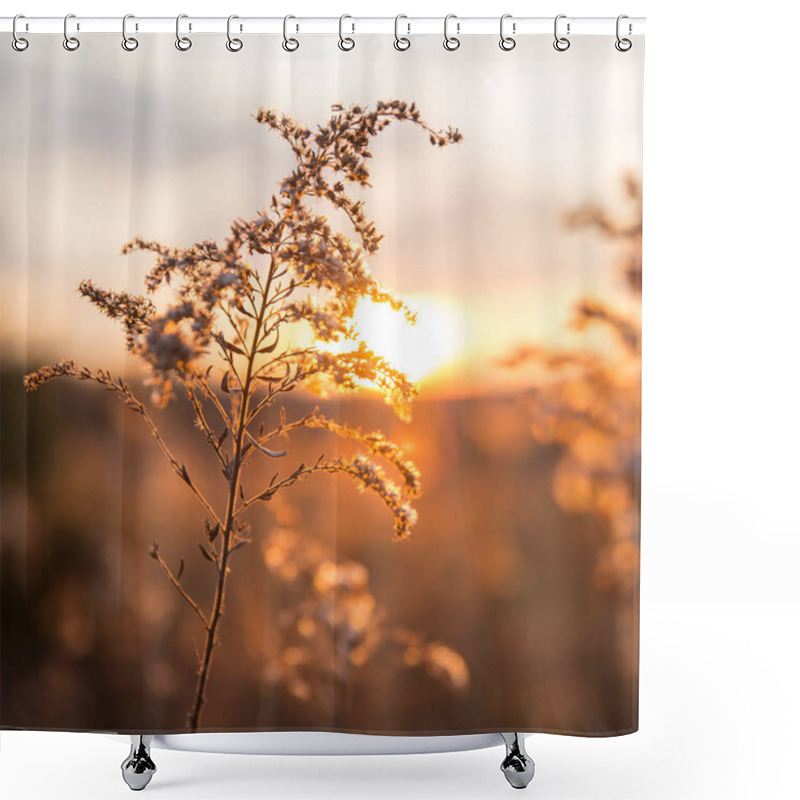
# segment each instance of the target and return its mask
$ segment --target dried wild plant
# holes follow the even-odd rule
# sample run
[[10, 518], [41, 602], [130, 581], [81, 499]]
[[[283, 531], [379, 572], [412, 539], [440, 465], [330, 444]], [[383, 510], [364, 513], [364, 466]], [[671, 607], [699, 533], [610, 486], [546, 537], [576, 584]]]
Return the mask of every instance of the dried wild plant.
[[337, 561], [332, 547], [320, 539], [305, 535], [299, 527], [295, 508], [277, 498], [271, 508], [277, 523], [261, 541], [264, 564], [279, 583], [284, 601], [276, 620], [281, 643], [268, 658], [261, 679], [265, 691], [272, 695], [279, 686], [294, 700], [333, 715], [345, 707], [351, 679], [382, 654], [391, 654], [401, 668], [418, 670], [436, 683], [437, 691], [459, 694], [469, 688], [470, 671], [462, 655], [442, 641], [428, 641], [416, 631], [390, 625], [388, 611], [379, 601], [370, 587], [370, 573], [365, 565], [352, 559]]
[[[462, 140], [458, 130], [437, 131], [426, 125], [414, 103], [378, 101], [374, 108], [333, 106], [331, 119], [313, 131], [277, 111], [260, 109], [254, 119], [277, 133], [290, 146], [297, 163], [266, 207], [249, 220], [235, 219], [223, 245], [209, 239], [181, 249], [135, 237], [121, 252], [151, 251], [157, 260], [145, 280], [145, 296], [103, 289], [84, 279], [78, 291], [106, 315], [123, 324], [128, 352], [140, 358], [146, 366], [154, 407], [166, 406], [178, 386], [188, 399], [196, 423], [221, 468], [226, 497], [223, 509], [212, 506], [188, 469], [172, 452], [155, 415], [124, 380], [103, 369], [89, 369], [69, 359], [27, 374], [24, 385], [30, 391], [59, 376], [93, 381], [116, 393], [146, 424], [169, 463], [203, 508], [205, 541], [199, 545], [201, 555], [217, 569], [213, 607], [206, 613], [180, 582], [185, 559], [173, 573], [154, 542], [149, 552], [202, 622], [206, 640], [198, 664], [195, 694], [186, 727], [197, 731], [224, 603], [231, 554], [251, 541], [244, 512], [314, 473], [345, 474], [380, 498], [393, 516], [395, 540], [406, 539], [417, 518], [411, 500], [420, 494], [419, 472], [398, 447], [379, 432], [364, 433], [314, 412], [289, 420], [280, 397], [302, 386], [323, 396], [330, 390], [354, 391], [363, 383], [377, 388], [399, 417], [407, 421], [417, 386], [361, 340], [352, 319], [358, 300], [389, 304], [413, 325], [416, 314], [371, 274], [366, 259], [378, 251], [381, 238], [362, 203], [348, 195], [347, 184], [369, 187], [370, 140], [394, 121], [411, 123], [426, 131], [432, 144], [442, 146]], [[325, 459], [275, 472], [268, 484], [248, 494], [241, 480], [250, 458], [282, 459], [288, 451], [275, 444], [300, 428], [316, 428], [361, 442], [368, 454]], [[358, 243], [334, 229], [317, 209], [327, 202], [348, 217]], [[311, 342], [306, 346], [281, 345], [286, 327], [302, 322], [310, 327]], [[380, 456], [398, 472], [401, 486], [390, 479], [375, 458]]]
[[627, 595], [635, 585], [638, 560], [639, 494], [641, 379], [641, 286], [642, 198], [640, 181], [632, 175], [624, 176], [625, 194], [632, 213], [622, 222], [613, 218], [602, 208], [590, 204], [566, 215], [565, 223], [572, 228], [592, 227], [621, 246], [618, 266], [632, 302], [629, 309], [614, 308], [601, 301], [585, 297], [575, 304], [572, 326], [581, 331], [590, 326], [602, 326], [612, 335], [611, 351], [599, 353], [589, 348], [571, 351], [548, 349], [525, 344], [502, 361], [508, 367], [524, 366], [537, 372], [537, 380], [527, 398], [531, 405], [531, 430], [536, 440], [544, 444], [557, 443], [564, 449], [555, 471], [553, 493], [558, 504], [567, 511], [598, 514], [609, 522], [611, 536], [601, 549], [594, 577], [599, 588]]

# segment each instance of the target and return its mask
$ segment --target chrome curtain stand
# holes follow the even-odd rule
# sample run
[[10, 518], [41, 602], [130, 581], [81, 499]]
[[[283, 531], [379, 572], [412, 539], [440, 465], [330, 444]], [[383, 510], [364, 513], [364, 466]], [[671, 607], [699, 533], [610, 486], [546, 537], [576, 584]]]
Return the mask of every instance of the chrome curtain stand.
[[[150, 746], [155, 735], [130, 734], [131, 743], [130, 752], [121, 765], [123, 779], [132, 790], [141, 791], [149, 784], [157, 768], [152, 758]], [[525, 750], [524, 735], [520, 733], [500, 733], [506, 748], [506, 756], [499, 767], [513, 788], [520, 789], [526, 788], [533, 778], [535, 771], [535, 764]]]

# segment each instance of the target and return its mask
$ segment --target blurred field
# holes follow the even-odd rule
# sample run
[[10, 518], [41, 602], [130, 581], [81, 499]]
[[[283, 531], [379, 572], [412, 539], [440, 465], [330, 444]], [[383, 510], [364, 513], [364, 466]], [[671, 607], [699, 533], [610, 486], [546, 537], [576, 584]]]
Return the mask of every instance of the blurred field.
[[[566, 514], [552, 501], [551, 482], [562, 448], [537, 444], [530, 433], [529, 409], [519, 396], [489, 396], [458, 400], [426, 400], [422, 393], [410, 423], [399, 422], [384, 402], [366, 397], [327, 401], [296, 395], [286, 406], [290, 417], [317, 406], [347, 423], [380, 429], [407, 450], [422, 472], [423, 495], [416, 503], [420, 519], [408, 541], [392, 542], [390, 517], [377, 497], [358, 492], [345, 476], [313, 476], [286, 491], [280, 507], [263, 504], [252, 511], [253, 542], [232, 555], [230, 591], [211, 674], [203, 730], [334, 729], [396, 733], [506, 729], [586, 733], [635, 729], [635, 636], [621, 636], [638, 625], [635, 602], [598, 588], [593, 578], [597, 556], [610, 536], [606, 519], [596, 514]], [[210, 604], [214, 569], [199, 554], [202, 516], [193, 496], [170, 470], [148, 433], [114, 396], [92, 385], [62, 380], [26, 397], [21, 383], [24, 370], [5, 367], [2, 377], [2, 526], [0, 727], [181, 731], [194, 687], [193, 641], [201, 643], [200, 623], [146, 552], [154, 538], [171, 566], [185, 556], [184, 583], [201, 604]], [[191, 428], [182, 400], [159, 413], [176, 452], [195, 465], [194, 478], [213, 495], [219, 478], [199, 432]], [[294, 435], [288, 455], [269, 466], [335, 455], [349, 444], [326, 432], [309, 430]], [[331, 561], [352, 566], [321, 589], [315, 570]], [[270, 477], [255, 470], [244, 475], [248, 491]]]

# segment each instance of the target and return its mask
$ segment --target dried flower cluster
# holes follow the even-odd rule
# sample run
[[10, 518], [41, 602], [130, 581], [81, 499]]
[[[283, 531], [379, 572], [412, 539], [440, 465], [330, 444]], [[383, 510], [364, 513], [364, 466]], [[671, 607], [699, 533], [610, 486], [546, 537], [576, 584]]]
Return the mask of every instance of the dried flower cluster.
[[[250, 541], [242, 513], [254, 503], [271, 500], [277, 492], [314, 473], [338, 473], [352, 477], [359, 489], [368, 489], [383, 501], [393, 517], [396, 539], [406, 538], [417, 518], [410, 501], [420, 490], [417, 469], [379, 433], [364, 434], [314, 414], [288, 422], [280, 398], [300, 387], [323, 394], [333, 389], [352, 392], [365, 384], [375, 387], [403, 420], [418, 387], [360, 340], [352, 319], [359, 300], [388, 304], [414, 323], [414, 312], [371, 274], [366, 260], [378, 251], [381, 238], [360, 201], [349, 196], [347, 185], [369, 186], [370, 139], [393, 122], [408, 122], [424, 130], [434, 145], [442, 146], [462, 140], [458, 130], [436, 131], [423, 122], [415, 105], [396, 100], [376, 103], [374, 108], [334, 106], [331, 118], [314, 131], [275, 111], [261, 109], [254, 118], [278, 134], [291, 148], [297, 164], [265, 207], [249, 220], [235, 219], [225, 242], [203, 241], [182, 249], [135, 237], [121, 252], [149, 251], [156, 261], [145, 280], [145, 296], [101, 289], [85, 279], [78, 291], [104, 314], [122, 324], [127, 351], [144, 362], [156, 407], [166, 406], [179, 387], [187, 397], [198, 425], [220, 465], [227, 489], [225, 508], [213, 508], [185, 466], [173, 455], [153, 415], [126, 382], [101, 370], [90, 370], [65, 360], [26, 375], [25, 385], [30, 391], [59, 376], [92, 380], [121, 395], [130, 408], [142, 416], [177, 475], [191, 489], [207, 514], [201, 555], [218, 569], [213, 607], [207, 615], [183, 589], [179, 573], [173, 573], [158, 553], [157, 543], [150, 549], [172, 583], [198, 614], [206, 630], [206, 644], [199, 658], [196, 697], [187, 725], [196, 731], [223, 602], [230, 554]], [[363, 443], [370, 454], [304, 464], [274, 475], [269, 485], [248, 495], [241, 484], [244, 467], [255, 454], [274, 460], [288, 455], [273, 443], [301, 426], [318, 428]], [[324, 202], [345, 213], [356, 239], [333, 229], [319, 209]], [[288, 325], [306, 324], [312, 335], [308, 346], [282, 345]], [[400, 472], [401, 485], [391, 481], [373, 457], [380, 456]], [[265, 416], [273, 409], [280, 412], [279, 424], [265, 427]], [[350, 342], [335, 353], [320, 345]]]
[[330, 547], [317, 539], [306, 536], [299, 530], [294, 509], [284, 502], [272, 506], [279, 523], [262, 542], [262, 552], [265, 565], [282, 586], [283, 607], [278, 617], [281, 645], [265, 666], [262, 675], [263, 686], [270, 692], [279, 685], [296, 700], [330, 712], [335, 712], [337, 687], [344, 692], [354, 672], [366, 667], [382, 647], [397, 653], [399, 667], [421, 669], [447, 691], [460, 692], [468, 688], [470, 677], [465, 660], [457, 651], [440, 641], [427, 641], [417, 632], [387, 625], [388, 611], [379, 604], [369, 585], [369, 570], [362, 564], [353, 560], [336, 561]]
[[523, 345], [503, 362], [511, 367], [526, 365], [540, 370], [540, 380], [529, 396], [532, 412], [531, 430], [540, 443], [558, 443], [565, 449], [556, 469], [553, 490], [558, 504], [567, 511], [596, 513], [605, 518], [610, 525], [611, 537], [601, 550], [595, 576], [600, 588], [627, 593], [635, 584], [638, 562], [640, 437], [641, 383], [641, 252], [642, 220], [641, 185], [633, 176], [625, 176], [625, 191], [632, 208], [631, 220], [621, 224], [593, 205], [568, 214], [565, 222], [572, 227], [596, 227], [603, 235], [620, 242], [621, 250], [618, 267], [635, 302], [635, 311], [622, 312], [596, 300], [582, 299], [576, 305], [572, 326], [581, 331], [591, 325], [601, 325], [611, 332], [617, 348], [609, 355], [586, 350], [568, 352]]

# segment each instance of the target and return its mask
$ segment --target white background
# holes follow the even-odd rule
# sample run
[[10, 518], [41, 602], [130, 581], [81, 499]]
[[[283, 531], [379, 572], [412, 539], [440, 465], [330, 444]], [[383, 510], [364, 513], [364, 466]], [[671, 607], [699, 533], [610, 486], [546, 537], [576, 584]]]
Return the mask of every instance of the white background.
[[[778, 800], [797, 797], [800, 694], [798, 671], [800, 525], [797, 510], [800, 444], [798, 416], [798, 181], [797, 48], [800, 8], [794, 3], [633, 2], [507, 3], [408, 0], [401, 4], [348, 0], [346, 5], [305, 0], [279, 5], [237, 0], [235, 8], [220, 2], [84, 1], [77, 5], [31, 0], [2, 14], [112, 16], [228, 15], [367, 16], [501, 15], [646, 16], [644, 172], [645, 210], [644, 256], [643, 495], [640, 732], [624, 738], [598, 739], [532, 735], [527, 742], [538, 772], [527, 793], [543, 800], [588, 798], [626, 800], [763, 797]], [[512, 791], [498, 769], [503, 748], [472, 752], [423, 756], [285, 757], [233, 756], [153, 751], [159, 769], [146, 793], [161, 798], [438, 798], [508, 798]], [[0, 794], [4, 799], [129, 797], [118, 769], [128, 746], [99, 735], [5, 731], [0, 734]]]

